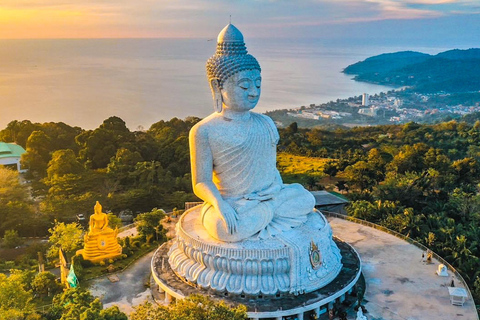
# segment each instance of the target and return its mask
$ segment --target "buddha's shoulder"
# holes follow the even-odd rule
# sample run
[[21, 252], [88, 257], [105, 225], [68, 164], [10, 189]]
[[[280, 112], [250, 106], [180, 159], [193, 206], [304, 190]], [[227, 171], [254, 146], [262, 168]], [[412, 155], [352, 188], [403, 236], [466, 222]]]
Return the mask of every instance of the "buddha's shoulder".
[[202, 135], [206, 134], [213, 129], [219, 125], [223, 119], [220, 113], [214, 112], [194, 125], [190, 131], [190, 135]]
[[272, 119], [269, 116], [262, 114], [254, 112], [251, 112], [252, 117], [260, 119], [269, 123], [274, 124]]
[[262, 114], [252, 112], [252, 117], [256, 118], [273, 129], [276, 130], [276, 126], [274, 122], [269, 116]]

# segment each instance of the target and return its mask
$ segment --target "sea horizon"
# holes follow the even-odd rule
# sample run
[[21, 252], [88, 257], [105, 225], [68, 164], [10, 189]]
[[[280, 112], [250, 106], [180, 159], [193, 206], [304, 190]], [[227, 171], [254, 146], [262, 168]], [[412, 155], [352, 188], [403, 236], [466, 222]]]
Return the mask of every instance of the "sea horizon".
[[[123, 119], [131, 130], [150, 127], [153, 123], [175, 117], [183, 119], [188, 116], [204, 117], [213, 112], [212, 100], [205, 73], [205, 62], [215, 51], [216, 39], [168, 38], [78, 38], [74, 39], [0, 39], [0, 131], [12, 120], [29, 120], [33, 122], [62, 122], [87, 129], [97, 128], [107, 117], [117, 116]], [[318, 104], [368, 93], [372, 94], [388, 91], [391, 87], [352, 81], [351, 76], [343, 74], [342, 70], [348, 65], [382, 53], [410, 50], [433, 54], [458, 47], [465, 50], [469, 45], [457, 46], [453, 45], [445, 46], [414, 44], [408, 45], [368, 43], [353, 43], [328, 39], [282, 39], [246, 38], [247, 50], [256, 57], [262, 67], [262, 93], [259, 103], [254, 111], [259, 113], [281, 109], [293, 109], [312, 104]]]

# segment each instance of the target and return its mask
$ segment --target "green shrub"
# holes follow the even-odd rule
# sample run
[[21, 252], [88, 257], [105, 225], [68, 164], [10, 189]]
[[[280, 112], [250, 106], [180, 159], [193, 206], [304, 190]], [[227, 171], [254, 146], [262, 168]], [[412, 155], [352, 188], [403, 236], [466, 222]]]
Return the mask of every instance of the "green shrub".
[[128, 235], [125, 239], [124, 237], [124, 243], [123, 247], [126, 248], [130, 248], [131, 246], [131, 240], [129, 236]]
[[3, 246], [7, 248], [13, 248], [22, 244], [23, 242], [23, 240], [19, 237], [18, 232], [17, 230], [6, 230], [4, 234], [3, 241]]
[[149, 234], [149, 235], [146, 236], [146, 244], [151, 244], [152, 240], [154, 239], [154, 235]]
[[125, 257], [131, 256], [133, 254], [133, 250], [129, 248], [124, 248], [122, 252], [124, 253], [122, 254], [126, 256]]
[[90, 260], [85, 260], [83, 256], [84, 255], [79, 255], [75, 257], [79, 260], [77, 261], [83, 266], [81, 267], [86, 268], [94, 266], [94, 262], [93, 264]]
[[141, 242], [138, 240], [134, 240], [133, 242], [132, 240], [131, 246], [135, 248], [140, 248]]
[[80, 281], [84, 274], [84, 269], [83, 265], [85, 262], [82, 255], [77, 255], [79, 256], [75, 256], [72, 258], [72, 262], [74, 270], [74, 271], [79, 281]]

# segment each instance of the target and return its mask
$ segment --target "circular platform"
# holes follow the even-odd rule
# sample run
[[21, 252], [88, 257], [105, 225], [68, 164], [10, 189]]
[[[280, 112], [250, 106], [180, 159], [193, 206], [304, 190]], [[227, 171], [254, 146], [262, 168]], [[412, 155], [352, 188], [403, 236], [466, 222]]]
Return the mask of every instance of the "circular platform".
[[176, 238], [169, 251], [169, 264], [178, 277], [198, 288], [210, 289], [221, 294], [226, 292], [230, 295], [249, 296], [253, 297], [262, 296], [273, 296], [287, 294], [301, 294], [311, 292], [325, 286], [337, 276], [342, 268], [340, 251], [332, 239], [332, 231], [324, 216], [318, 211], [311, 212], [307, 217], [307, 222], [297, 227], [289, 229], [274, 237], [263, 239], [251, 238], [240, 242], [228, 243], [217, 240], [210, 236], [204, 228], [201, 220], [200, 207], [196, 207], [185, 212], [177, 223], [176, 232]]
[[262, 296], [252, 297], [225, 294], [219, 294], [212, 290], [202, 289], [186, 282], [177, 276], [168, 263], [168, 252], [173, 242], [166, 243], [159, 248], [154, 254], [151, 265], [152, 275], [161, 292], [165, 291], [166, 301], [173, 297], [177, 299], [182, 299], [187, 296], [194, 294], [208, 295], [211, 299], [219, 301], [222, 300], [232, 306], [242, 304], [246, 306], [248, 311], [248, 316], [255, 319], [276, 318], [302, 314], [306, 312], [315, 312], [319, 314], [326, 312], [327, 305], [332, 305], [335, 301], [342, 302], [346, 294], [352, 291], [360, 276], [361, 272], [361, 261], [357, 252], [348, 244], [338, 239], [334, 240], [340, 250], [342, 257], [342, 267], [339, 274], [329, 284], [324, 287], [309, 293], [296, 295], [282, 295], [271, 297]]

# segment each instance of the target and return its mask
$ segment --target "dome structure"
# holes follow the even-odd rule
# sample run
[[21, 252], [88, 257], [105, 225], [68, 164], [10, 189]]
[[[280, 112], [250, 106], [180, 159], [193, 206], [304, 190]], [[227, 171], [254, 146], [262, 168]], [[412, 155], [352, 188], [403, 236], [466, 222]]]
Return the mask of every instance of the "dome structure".
[[217, 38], [217, 42], [219, 43], [223, 43], [227, 42], [231, 43], [235, 42], [236, 43], [243, 43], [244, 39], [242, 34], [239, 29], [234, 26], [234, 25], [230, 23], [222, 29]]

